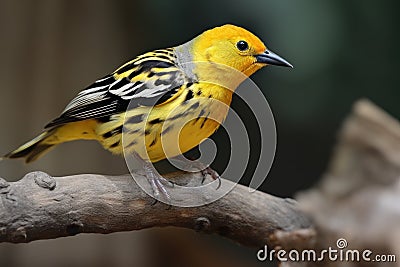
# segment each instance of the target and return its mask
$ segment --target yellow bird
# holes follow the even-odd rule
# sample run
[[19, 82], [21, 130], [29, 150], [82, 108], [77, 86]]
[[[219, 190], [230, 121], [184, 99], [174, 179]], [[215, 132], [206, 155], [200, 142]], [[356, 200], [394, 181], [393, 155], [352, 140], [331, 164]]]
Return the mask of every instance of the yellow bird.
[[[252, 33], [240, 27], [232, 25], [225, 25], [205, 31], [190, 41], [175, 47], [147, 52], [126, 63], [110, 74], [96, 81], [78, 94], [67, 106], [59, 117], [47, 124], [43, 133], [3, 157], [6, 158], [24, 158], [27, 163], [35, 160], [58, 144], [79, 139], [96, 140], [106, 149], [115, 154], [123, 154], [123, 148], [135, 154], [146, 163], [155, 162], [181, 154], [191, 149], [215, 132], [229, 111], [220, 104], [230, 105], [234, 89], [245, 79], [236, 73], [247, 77], [266, 65], [276, 65], [292, 67], [287, 61], [267, 49], [263, 42]], [[156, 194], [158, 190], [165, 191], [158, 177], [149, 171], [148, 175]], [[121, 140], [124, 132], [124, 142]]]

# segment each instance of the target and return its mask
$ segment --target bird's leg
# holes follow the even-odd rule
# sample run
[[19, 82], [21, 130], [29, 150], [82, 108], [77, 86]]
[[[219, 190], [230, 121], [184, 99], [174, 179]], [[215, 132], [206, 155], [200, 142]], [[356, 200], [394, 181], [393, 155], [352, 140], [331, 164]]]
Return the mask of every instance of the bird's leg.
[[165, 195], [166, 199], [170, 200], [170, 196], [168, 192], [165, 188], [164, 184], [169, 182], [166, 179], [155, 173], [153, 166], [149, 166], [152, 164], [150, 163], [145, 163], [144, 168], [146, 176], [152, 188], [154, 196], [156, 199], [160, 196], [160, 192], [164, 197]]
[[154, 198], [157, 200], [161, 196], [165, 198], [169, 203], [171, 199], [170, 195], [165, 187], [166, 186], [172, 187], [175, 185], [174, 184], [163, 177], [156, 171], [153, 165], [149, 162], [144, 160], [139, 156], [136, 153], [135, 156], [142, 164], [145, 174], [146, 177], [152, 189]]

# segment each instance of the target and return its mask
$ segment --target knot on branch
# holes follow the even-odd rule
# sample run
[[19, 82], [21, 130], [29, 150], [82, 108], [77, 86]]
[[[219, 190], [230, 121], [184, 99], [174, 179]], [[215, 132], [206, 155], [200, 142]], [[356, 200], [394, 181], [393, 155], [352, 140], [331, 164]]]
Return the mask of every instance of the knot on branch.
[[56, 181], [53, 177], [48, 174], [44, 172], [39, 171], [35, 171], [35, 172], [28, 173], [24, 178], [28, 178], [29, 179], [33, 178], [35, 183], [39, 186], [45, 189], [52, 190], [54, 190], [56, 186]]
[[200, 217], [196, 219], [195, 222], [194, 230], [198, 232], [205, 232], [210, 228], [211, 224], [210, 220], [208, 218], [204, 217]]
[[3, 193], [8, 193], [10, 189], [9, 190], [10, 185], [7, 181], [2, 178], [0, 178], [0, 194]]
[[27, 235], [25, 227], [21, 226], [20, 225], [12, 234], [12, 240], [14, 240], [16, 242], [22, 242], [26, 240], [27, 239]]
[[66, 230], [68, 234], [68, 235], [72, 236], [81, 233], [83, 229], [83, 223], [75, 221], [68, 225], [67, 224]]

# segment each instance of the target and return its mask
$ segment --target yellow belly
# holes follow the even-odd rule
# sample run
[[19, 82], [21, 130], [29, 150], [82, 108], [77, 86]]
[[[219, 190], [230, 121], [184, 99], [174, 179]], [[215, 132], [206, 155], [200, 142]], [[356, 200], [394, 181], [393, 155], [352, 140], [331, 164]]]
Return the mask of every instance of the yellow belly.
[[[170, 126], [171, 128], [166, 132], [158, 128], [153, 136], [146, 136], [146, 149], [149, 157], [152, 162], [156, 162], [165, 158], [171, 158], [184, 153], [195, 147], [215, 132], [219, 128], [220, 123], [207, 117], [192, 118], [192, 116], [184, 118], [179, 122], [172, 122], [170, 123], [166, 122], [162, 127], [165, 129]], [[156, 142], [154, 143], [155, 136], [157, 136]], [[173, 127], [172, 124], [176, 124]]]
[[[188, 101], [184, 101], [184, 96], [164, 105], [154, 107], [152, 110], [145, 110], [149, 107], [136, 108], [128, 112], [125, 118], [122, 146], [115, 147], [110, 149], [111, 143], [115, 144], [120, 136], [113, 139], [104, 141], [103, 146], [115, 153], [136, 153], [145, 160], [156, 162], [166, 158], [171, 158], [186, 152], [200, 144], [205, 139], [214, 133], [225, 118], [229, 110], [232, 95], [229, 90], [229, 94], [215, 94], [210, 97], [206, 94], [206, 97], [196, 97]], [[139, 114], [145, 114], [148, 118], [138, 123], [129, 123], [129, 119]]]

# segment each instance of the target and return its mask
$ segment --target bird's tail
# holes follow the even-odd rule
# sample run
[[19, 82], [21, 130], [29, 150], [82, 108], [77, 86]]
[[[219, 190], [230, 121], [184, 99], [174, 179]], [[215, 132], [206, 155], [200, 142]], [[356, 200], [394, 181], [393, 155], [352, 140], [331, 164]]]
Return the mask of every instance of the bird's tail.
[[96, 120], [88, 120], [86, 121], [82, 121], [69, 123], [52, 128], [47, 130], [35, 138], [7, 154], [3, 158], [8, 158], [12, 159], [17, 158], [25, 158], [26, 163], [34, 161], [46, 153], [57, 145], [66, 142], [81, 139], [90, 140], [97, 139], [94, 129], [96, 126]]
[[44, 132], [35, 138], [24, 144], [12, 151], [5, 155], [3, 158], [24, 158], [27, 163], [31, 162], [37, 159], [41, 156], [48, 152], [51, 148], [55, 146], [55, 144], [50, 144], [46, 142], [46, 139], [52, 135], [54, 131], [55, 130], [50, 130]]

